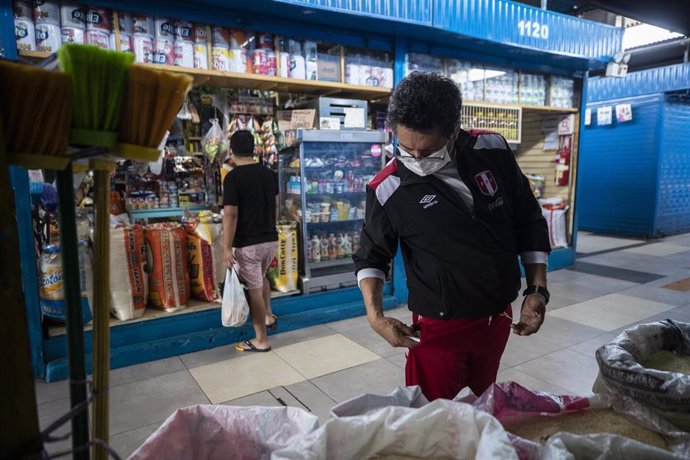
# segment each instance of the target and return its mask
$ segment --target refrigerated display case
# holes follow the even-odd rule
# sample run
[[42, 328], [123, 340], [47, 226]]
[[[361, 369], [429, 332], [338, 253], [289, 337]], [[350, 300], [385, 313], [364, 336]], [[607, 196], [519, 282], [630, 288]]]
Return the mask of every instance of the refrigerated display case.
[[364, 220], [366, 197], [366, 184], [384, 167], [385, 157], [383, 151], [384, 133], [371, 131], [345, 131], [297, 130], [296, 144], [281, 151], [279, 172], [281, 216], [299, 222], [300, 231], [301, 279], [303, 292], [307, 293], [355, 285], [354, 266], [351, 255], [359, 246], [360, 231]]

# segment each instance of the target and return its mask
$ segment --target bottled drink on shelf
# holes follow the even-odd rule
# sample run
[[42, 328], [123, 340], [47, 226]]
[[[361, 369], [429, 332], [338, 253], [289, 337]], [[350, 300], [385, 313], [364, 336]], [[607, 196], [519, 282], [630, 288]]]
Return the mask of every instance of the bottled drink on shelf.
[[336, 260], [337, 258], [337, 251], [336, 238], [334, 234], [335, 233], [330, 233], [327, 240], [328, 244], [328, 258], [331, 260]]
[[324, 233], [321, 234], [320, 243], [320, 249], [321, 261], [326, 261], [330, 259], [329, 254], [329, 241], [327, 235]]
[[309, 244], [311, 250], [312, 262], [317, 263], [321, 261], [321, 240], [315, 233]]

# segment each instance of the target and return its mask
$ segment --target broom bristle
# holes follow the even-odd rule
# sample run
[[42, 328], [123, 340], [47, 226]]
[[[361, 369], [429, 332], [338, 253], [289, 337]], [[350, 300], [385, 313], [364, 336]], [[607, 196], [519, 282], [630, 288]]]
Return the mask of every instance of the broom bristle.
[[174, 120], [184, 99], [191, 86], [193, 80], [191, 76], [176, 74], [136, 65], [130, 67], [127, 94], [127, 99], [125, 103], [120, 140], [125, 143], [152, 148], [157, 148], [165, 133]]
[[57, 51], [61, 69], [66, 73], [70, 75], [74, 94], [73, 117], [73, 128], [101, 131], [117, 131], [121, 116], [122, 105], [125, 93], [125, 84], [128, 68], [133, 63], [134, 57], [129, 53], [122, 53], [105, 50], [95, 46], [84, 45], [66, 44]]
[[60, 155], [65, 153], [67, 145], [67, 136], [71, 122], [72, 94], [70, 78], [65, 74], [14, 63], [0, 62], [0, 107], [6, 108], [0, 115], [4, 130], [13, 134], [7, 141], [7, 150], [11, 152], [48, 155]]

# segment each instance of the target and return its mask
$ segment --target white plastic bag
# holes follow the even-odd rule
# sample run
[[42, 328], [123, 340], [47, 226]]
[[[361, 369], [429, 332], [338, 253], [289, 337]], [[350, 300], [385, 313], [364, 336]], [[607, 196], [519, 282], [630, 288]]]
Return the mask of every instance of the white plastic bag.
[[244, 325], [247, 320], [249, 313], [249, 305], [244, 291], [244, 287], [241, 283], [234, 268], [233, 270], [227, 270], [222, 301], [222, 323], [224, 327], [238, 327]]

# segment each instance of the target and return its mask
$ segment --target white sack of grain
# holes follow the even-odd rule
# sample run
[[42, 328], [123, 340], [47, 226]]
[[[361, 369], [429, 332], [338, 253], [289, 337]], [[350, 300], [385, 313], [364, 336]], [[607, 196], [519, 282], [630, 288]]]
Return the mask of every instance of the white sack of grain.
[[518, 455], [512, 446], [505, 431], [493, 416], [475, 409], [468, 404], [439, 399], [420, 408], [393, 406], [367, 412], [363, 415], [332, 418], [321, 427], [284, 449], [274, 452], [271, 458], [275, 460], [314, 460], [318, 459], [341, 460], [395, 457], [432, 459], [436, 458], [471, 459], [517, 459]]
[[598, 393], [621, 394], [629, 397], [652, 408], [674, 425], [683, 430], [690, 431], [690, 375], [682, 372], [675, 372], [647, 367], [644, 363], [660, 351], [673, 352], [681, 359], [690, 356], [690, 324], [671, 320], [639, 325], [623, 332], [611, 342], [596, 350], [596, 357], [599, 367], [599, 373], [593, 389]]

